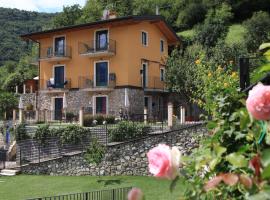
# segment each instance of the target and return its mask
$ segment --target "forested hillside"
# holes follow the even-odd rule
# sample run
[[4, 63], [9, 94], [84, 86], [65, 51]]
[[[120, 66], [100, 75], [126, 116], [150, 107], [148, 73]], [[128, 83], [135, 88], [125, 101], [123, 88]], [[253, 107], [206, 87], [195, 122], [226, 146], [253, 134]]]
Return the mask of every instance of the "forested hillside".
[[19, 61], [20, 57], [27, 54], [31, 52], [31, 44], [25, 42], [20, 39], [19, 35], [24, 34], [30, 32], [42, 30], [51, 27], [50, 23], [52, 18], [56, 14], [51, 14], [34, 12], [24, 11], [16, 9], [0, 8], [0, 26], [1, 24], [0, 31], [0, 66], [3, 65], [5, 61]]

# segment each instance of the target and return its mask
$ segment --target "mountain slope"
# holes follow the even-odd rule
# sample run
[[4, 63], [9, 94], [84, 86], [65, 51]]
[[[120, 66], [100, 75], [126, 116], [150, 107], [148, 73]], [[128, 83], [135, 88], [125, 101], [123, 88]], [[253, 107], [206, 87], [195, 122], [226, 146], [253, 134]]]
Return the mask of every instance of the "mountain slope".
[[38, 31], [49, 28], [52, 17], [56, 14], [51, 14], [34, 12], [24, 11], [16, 9], [2, 8], [0, 6], [0, 26], [1, 24], [0, 31], [0, 67], [6, 61], [18, 61], [21, 56], [31, 51], [32, 44], [28, 43], [28, 44], [20, 39], [19, 35], [24, 34], [29, 32]]

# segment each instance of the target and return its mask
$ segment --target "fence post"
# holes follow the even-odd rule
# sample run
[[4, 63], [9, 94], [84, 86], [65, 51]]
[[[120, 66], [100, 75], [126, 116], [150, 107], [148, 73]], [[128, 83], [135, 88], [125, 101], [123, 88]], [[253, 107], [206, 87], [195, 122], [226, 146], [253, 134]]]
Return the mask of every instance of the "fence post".
[[35, 112], [35, 121], [38, 122], [39, 122], [39, 111], [37, 109]]
[[116, 200], [115, 197], [115, 189], [113, 189], [112, 192], [112, 200]]
[[85, 193], [85, 200], [88, 200], [88, 193]]
[[24, 119], [23, 118], [23, 109], [19, 109], [19, 122], [20, 124], [23, 123]]
[[168, 127], [171, 128], [172, 128], [173, 124], [173, 105], [170, 101], [170, 103], [168, 103]]
[[184, 124], [185, 122], [185, 109], [182, 105], [180, 108], [181, 112], [180, 111], [181, 117], [181, 121], [180, 119], [181, 124]]
[[144, 124], [147, 124], [147, 120], [148, 116], [147, 118], [148, 112], [147, 107], [144, 107]]
[[15, 89], [15, 93], [18, 94], [18, 86], [16, 86]]
[[84, 125], [83, 119], [84, 117], [84, 112], [83, 107], [81, 107], [79, 113], [79, 125], [82, 126]]
[[26, 84], [23, 84], [23, 94], [26, 94]]
[[15, 123], [16, 119], [16, 111], [17, 110], [13, 109], [13, 120]]

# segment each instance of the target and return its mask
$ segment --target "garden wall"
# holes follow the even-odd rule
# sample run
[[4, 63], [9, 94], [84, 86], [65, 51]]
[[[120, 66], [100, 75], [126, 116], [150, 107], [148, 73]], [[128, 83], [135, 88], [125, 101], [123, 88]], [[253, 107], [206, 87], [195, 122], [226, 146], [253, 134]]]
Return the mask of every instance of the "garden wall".
[[99, 165], [89, 164], [85, 161], [81, 153], [76, 155], [65, 156], [39, 163], [31, 163], [21, 167], [22, 173], [31, 174], [63, 175], [77, 176], [80, 175], [91, 175], [95, 176], [100, 175], [104, 176], [107, 175], [149, 175], [148, 170], [148, 164], [146, 155], [149, 150], [162, 142], [171, 146], [176, 146], [181, 150], [183, 154], [188, 154], [194, 148], [198, 146], [198, 141], [202, 136], [207, 135], [207, 131], [204, 125], [193, 125], [193, 126], [183, 129], [173, 131], [161, 134], [150, 135], [145, 138], [119, 144], [107, 146], [107, 150], [104, 159]]

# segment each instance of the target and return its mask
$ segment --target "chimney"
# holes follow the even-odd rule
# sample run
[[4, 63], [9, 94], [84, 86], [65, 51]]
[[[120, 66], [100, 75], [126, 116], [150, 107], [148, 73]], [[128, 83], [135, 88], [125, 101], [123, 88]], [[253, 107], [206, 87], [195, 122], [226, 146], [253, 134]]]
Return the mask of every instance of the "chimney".
[[114, 19], [117, 18], [117, 13], [114, 11], [110, 11], [112, 10], [105, 9], [103, 12], [102, 20]]

